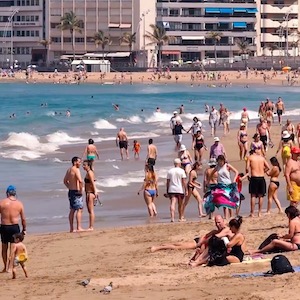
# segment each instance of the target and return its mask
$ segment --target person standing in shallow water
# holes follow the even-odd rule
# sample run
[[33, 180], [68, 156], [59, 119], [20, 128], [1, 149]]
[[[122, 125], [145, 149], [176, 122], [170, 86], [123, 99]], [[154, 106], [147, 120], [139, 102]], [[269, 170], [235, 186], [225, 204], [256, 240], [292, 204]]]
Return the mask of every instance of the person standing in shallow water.
[[[81, 164], [81, 159], [78, 157], [72, 157], [72, 167], [68, 169], [65, 175], [64, 179], [64, 183], [68, 190], [68, 195], [70, 206], [69, 218], [70, 232], [83, 231], [81, 224], [82, 217], [83, 203], [83, 198], [82, 194], [83, 188], [83, 183], [79, 169]], [[74, 230], [74, 217], [76, 215], [77, 228], [78, 229]]]
[[124, 128], [120, 128], [120, 129], [117, 135], [116, 140], [116, 145], [119, 146], [120, 150], [121, 159], [123, 160], [125, 154], [126, 156], [126, 158], [129, 159], [128, 146], [128, 139], [127, 134], [124, 130]]
[[92, 165], [97, 156], [98, 160], [99, 158], [99, 154], [95, 145], [94, 146], [94, 141], [93, 139], [89, 139], [88, 141], [88, 145], [85, 149], [83, 156], [84, 156], [86, 155], [86, 159], [92, 162]]

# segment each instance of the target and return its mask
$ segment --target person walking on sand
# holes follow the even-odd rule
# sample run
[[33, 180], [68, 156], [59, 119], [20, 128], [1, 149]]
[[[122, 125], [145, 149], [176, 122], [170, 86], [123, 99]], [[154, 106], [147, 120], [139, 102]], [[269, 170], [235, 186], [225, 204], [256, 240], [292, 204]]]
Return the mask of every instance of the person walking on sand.
[[157, 149], [157, 148], [153, 143], [153, 138], [149, 139], [148, 144], [147, 151], [146, 164], [153, 166], [155, 166], [156, 161], [158, 152]]
[[286, 181], [287, 187], [287, 200], [290, 201], [290, 205], [292, 205], [297, 206], [299, 201], [300, 201], [300, 148], [296, 147], [292, 147], [291, 152], [291, 157], [287, 162], [286, 167], [284, 173]]
[[116, 144], [118, 148], [119, 145], [121, 158], [123, 160], [125, 154], [126, 156], [126, 158], [129, 159], [128, 146], [128, 139], [127, 134], [124, 130], [124, 128], [120, 128], [120, 129], [117, 135], [116, 140]]
[[216, 110], [214, 106], [213, 107], [212, 105], [211, 110], [209, 114], [209, 122], [211, 129], [211, 136], [215, 136], [216, 134], [216, 130], [218, 123], [219, 118], [219, 114], [217, 110]]
[[283, 165], [283, 169], [284, 169], [288, 160], [290, 159], [291, 155], [291, 148], [293, 147], [293, 143], [290, 139], [290, 134], [287, 132], [289, 131], [284, 131], [282, 134], [281, 140], [278, 147], [277, 151], [276, 152], [276, 156], [280, 151]]
[[[83, 183], [79, 169], [81, 164], [81, 159], [76, 156], [72, 158], [72, 167], [68, 169], [65, 175], [64, 180], [64, 184], [68, 189], [68, 197], [70, 205], [69, 220], [70, 232], [83, 231], [81, 224], [82, 217], [83, 203], [83, 197], [82, 193], [83, 189]], [[74, 230], [74, 217], [76, 215], [77, 228], [78, 229]]]
[[92, 165], [97, 156], [98, 160], [99, 158], [99, 154], [95, 145], [94, 144], [94, 140], [90, 138], [88, 141], [88, 144], [83, 154], [83, 158], [86, 154], [86, 159], [90, 161], [92, 161]]
[[248, 135], [246, 129], [246, 125], [243, 123], [241, 123], [240, 126], [240, 128], [237, 134], [237, 139], [239, 147], [239, 150], [240, 160], [245, 159], [246, 156], [248, 151]]
[[290, 139], [294, 144], [295, 134], [295, 129], [294, 125], [290, 122], [292, 121], [288, 119], [286, 122], [286, 123], [282, 128], [282, 134], [285, 130], [286, 131], [290, 134]]
[[226, 154], [224, 146], [220, 142], [220, 141], [219, 137], [214, 137], [214, 144], [211, 146], [210, 151], [210, 158], [217, 158], [219, 155], [223, 155], [226, 159]]
[[186, 183], [186, 175], [185, 171], [181, 168], [181, 161], [178, 157], [174, 161], [174, 167], [169, 170], [167, 174], [166, 193], [168, 196], [170, 200], [170, 206], [171, 222], [175, 222], [175, 211], [176, 201], [178, 201], [178, 205], [179, 221], [181, 222], [186, 220], [183, 217], [183, 204], [184, 198], [187, 194]]
[[26, 222], [23, 203], [17, 199], [16, 189], [13, 185], [9, 185], [6, 191], [6, 198], [0, 201], [1, 228], [0, 229], [1, 233], [2, 251], [2, 256], [4, 267], [1, 273], [8, 272], [9, 264], [8, 253], [9, 247], [11, 254], [12, 247], [14, 242], [13, 235], [20, 232], [19, 219], [21, 219], [22, 228], [22, 232], [25, 236], [26, 232]]
[[278, 100], [275, 105], [276, 107], [278, 119], [279, 126], [280, 125], [282, 124], [282, 116], [284, 113], [285, 112], [285, 108], [284, 103], [281, 97], [279, 97]]
[[176, 123], [174, 127], [174, 140], [176, 144], [176, 148], [179, 149], [181, 147], [182, 139], [182, 131], [188, 132], [183, 128], [181, 121], [180, 123], [180, 121], [176, 121]]
[[138, 192], [138, 196], [143, 189], [144, 191], [144, 199], [148, 209], [149, 217], [153, 217], [157, 215], [157, 212], [156, 207], [154, 201], [158, 196], [158, 191], [157, 176], [152, 165], [147, 164], [146, 167], [145, 177], [144, 182], [141, 188]]
[[264, 173], [270, 169], [268, 164], [266, 160], [260, 153], [260, 149], [256, 148], [253, 154], [248, 157], [246, 165], [246, 173], [249, 173], [251, 175], [249, 185], [249, 192], [251, 196], [251, 202], [250, 217], [254, 217], [255, 201], [257, 197], [259, 200], [258, 204], [259, 204], [258, 216], [260, 217], [262, 212], [263, 200], [264, 195], [265, 197], [266, 191], [266, 182], [264, 177]]
[[284, 213], [283, 212], [280, 202], [278, 198], [278, 194], [277, 193], [280, 185], [279, 180], [278, 178], [281, 172], [281, 168], [278, 161], [276, 157], [272, 157], [270, 160], [272, 166], [270, 170], [266, 173], [270, 178], [270, 183], [268, 189], [268, 199], [267, 214], [270, 214], [271, 210], [272, 203], [273, 199], [278, 209], [279, 214], [280, 213]]
[[88, 230], [91, 231], [94, 229], [95, 214], [94, 213], [94, 206], [97, 200], [98, 195], [95, 183], [96, 179], [95, 180], [95, 175], [93, 169], [92, 161], [86, 159], [83, 163], [83, 168], [86, 172], [86, 175], [84, 179], [85, 187], [86, 199], [86, 203], [89, 215], [89, 226]]
[[245, 129], [247, 129], [248, 125], [249, 120], [250, 121], [248, 112], [246, 107], [244, 107], [242, 112], [241, 115], [241, 123], [245, 124]]

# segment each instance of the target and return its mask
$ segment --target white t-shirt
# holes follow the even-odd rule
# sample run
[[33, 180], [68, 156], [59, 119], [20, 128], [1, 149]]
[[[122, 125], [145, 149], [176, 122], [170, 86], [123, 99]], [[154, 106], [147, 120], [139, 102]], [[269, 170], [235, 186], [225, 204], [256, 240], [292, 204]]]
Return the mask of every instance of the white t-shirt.
[[170, 169], [167, 174], [167, 179], [170, 180], [169, 186], [168, 193], [175, 193], [184, 194], [184, 191], [182, 183], [182, 179], [185, 178], [186, 178], [186, 174], [184, 170], [179, 167], [174, 167]]

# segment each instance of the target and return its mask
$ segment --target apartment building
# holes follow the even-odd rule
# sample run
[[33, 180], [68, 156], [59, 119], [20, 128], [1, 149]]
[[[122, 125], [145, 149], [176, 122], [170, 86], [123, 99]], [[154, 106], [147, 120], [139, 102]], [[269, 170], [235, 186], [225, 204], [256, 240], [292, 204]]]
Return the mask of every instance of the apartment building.
[[187, 61], [201, 60], [214, 57], [214, 40], [207, 37], [208, 33], [212, 31], [221, 33], [221, 39], [217, 45], [217, 56], [220, 58], [232, 58], [236, 55], [239, 55], [239, 49], [235, 42], [236, 39], [245, 40], [249, 42], [250, 48], [255, 54], [256, 50], [256, 21], [257, 7], [254, 0], [199, 0], [195, 1], [191, 0], [157, 0], [157, 23], [165, 28], [169, 36], [174, 36], [175, 40], [168, 45], [163, 46], [163, 54], [165, 58], [174, 59], [180, 59]]
[[257, 37], [258, 35], [257, 52], [258, 56], [264, 55], [269, 56], [273, 54], [275, 56], [298, 56], [298, 43], [299, 37], [298, 33], [300, 29], [299, 17], [300, 11], [300, 0], [257, 0], [257, 6], [260, 13], [257, 16]]
[[52, 41], [49, 47], [49, 56], [50, 60], [59, 60], [63, 55], [68, 56], [72, 56], [72, 46], [70, 32], [61, 30], [57, 28], [64, 14], [71, 11], [75, 12], [77, 18], [82, 20], [84, 25], [81, 33], [77, 32], [74, 33], [75, 43], [75, 53], [79, 56], [86, 53], [101, 53], [101, 47], [97, 48], [93, 40], [94, 34], [100, 30], [111, 37], [111, 44], [106, 47], [105, 50], [107, 56], [116, 58], [129, 56], [131, 52], [128, 45], [121, 42], [120, 39], [125, 32], [132, 33], [136, 32], [136, 42], [133, 46], [133, 51], [136, 51], [137, 64], [141, 66], [150, 64], [154, 47], [148, 45], [143, 37], [146, 32], [151, 30], [149, 24], [155, 24], [156, 9], [155, 5], [157, 1], [153, 0], [87, 0], [83, 1], [73, 0], [48, 0], [46, 7], [47, 14], [46, 17], [46, 37]]
[[44, 32], [43, 28], [44, 20], [44, 0], [14, 0], [8, 1], [0, 1], [0, 66], [6, 68], [17, 65], [26, 66], [24, 65], [29, 64], [32, 60], [36, 61], [43, 60], [45, 53], [45, 49], [39, 43], [44, 37]]

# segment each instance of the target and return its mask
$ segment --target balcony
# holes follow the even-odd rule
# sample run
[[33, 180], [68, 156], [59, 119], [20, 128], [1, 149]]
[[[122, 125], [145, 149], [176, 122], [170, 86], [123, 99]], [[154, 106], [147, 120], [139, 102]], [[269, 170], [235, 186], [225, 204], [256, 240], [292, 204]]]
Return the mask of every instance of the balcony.
[[273, 5], [269, 4], [263, 4], [262, 6], [261, 4], [260, 12], [263, 14], [285, 14], [289, 12], [291, 12], [297, 14], [298, 12], [298, 5], [289, 5], [283, 6], [278, 4], [278, 6], [277, 7], [274, 3]]

